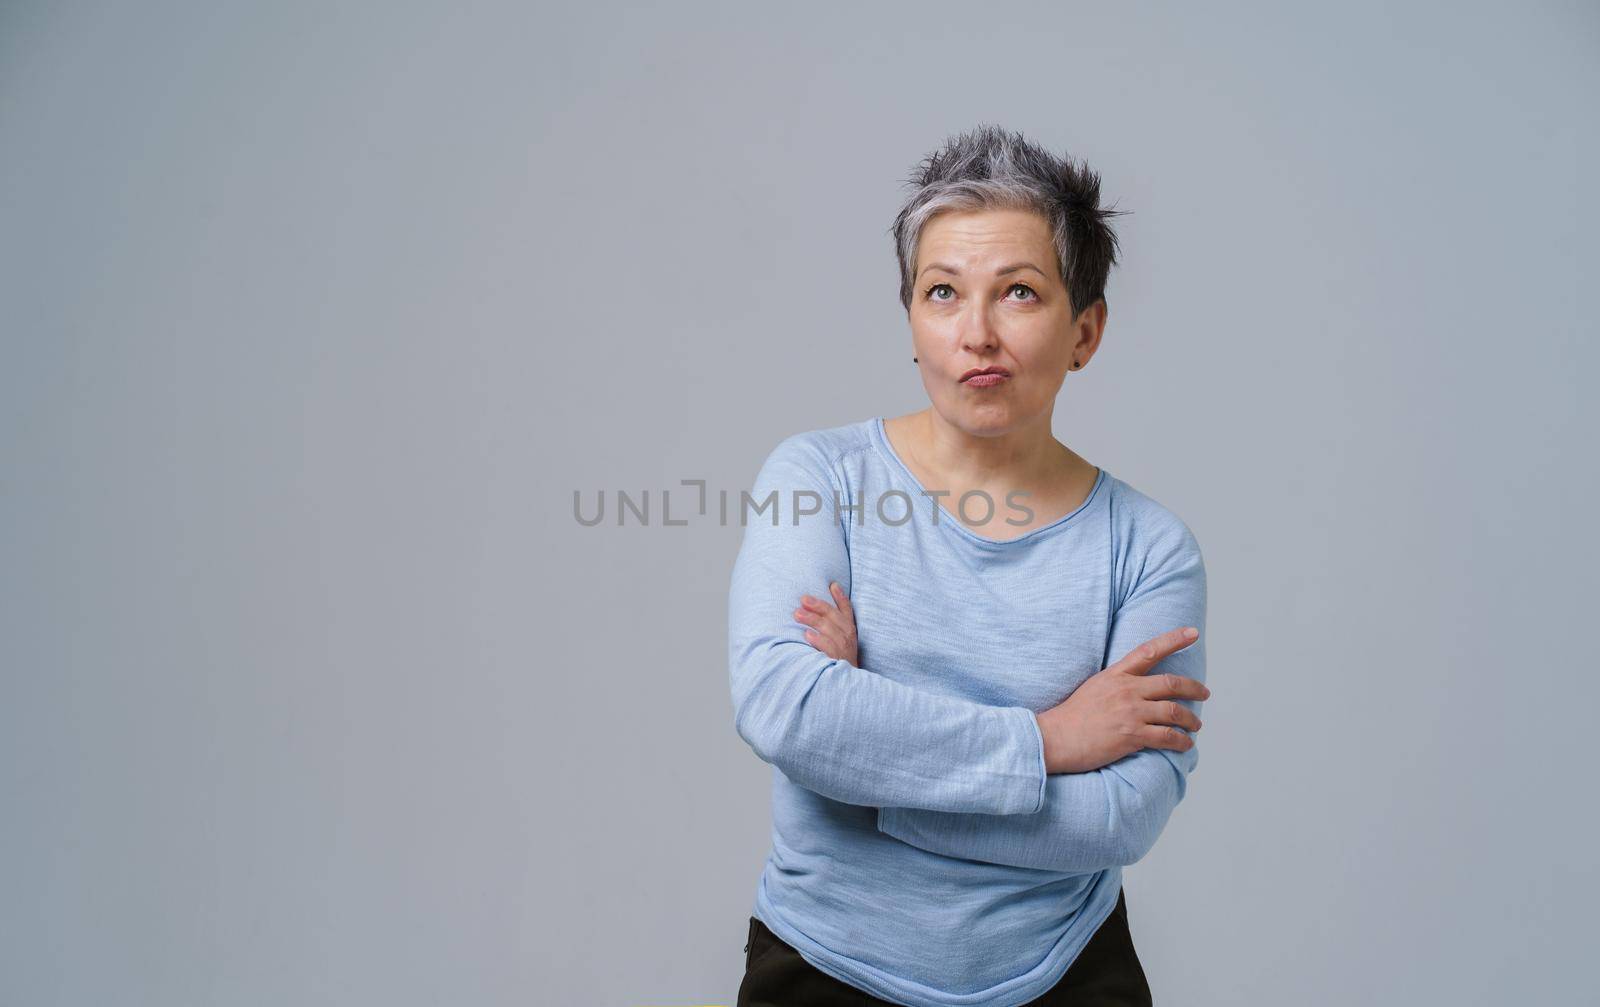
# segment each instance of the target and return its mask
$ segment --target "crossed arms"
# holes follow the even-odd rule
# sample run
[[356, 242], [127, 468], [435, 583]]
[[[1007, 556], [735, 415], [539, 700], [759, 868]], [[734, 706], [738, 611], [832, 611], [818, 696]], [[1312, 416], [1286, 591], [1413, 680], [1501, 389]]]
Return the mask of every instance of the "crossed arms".
[[[849, 560], [842, 529], [826, 504], [822, 513], [796, 519], [782, 510], [794, 489], [808, 489], [829, 502], [835, 492], [825, 458], [798, 434], [779, 444], [764, 462], [751, 495], [758, 503], [776, 488], [781, 503], [777, 526], [760, 517], [748, 524], [732, 575], [729, 612], [730, 682], [737, 731], [756, 753], [796, 783], [840, 802], [879, 808], [878, 830], [916, 847], [948, 856], [1061, 872], [1088, 872], [1136, 862], [1148, 852], [1185, 793], [1187, 776], [1195, 768], [1198, 750], [1143, 749], [1091, 772], [1046, 774], [1041, 733], [1034, 712], [1024, 707], [1001, 707], [925, 692], [829, 656], [806, 641], [804, 624], [786, 619], [803, 593], [824, 594], [830, 581], [849, 589]], [[1197, 545], [1187, 529], [1178, 523], [1153, 540], [1128, 594], [1114, 614], [1106, 652], [1112, 660], [1165, 631], [1187, 624], [1201, 629], [1198, 641], [1161, 661], [1159, 670], [1204, 681], [1205, 572]], [[1179, 700], [1197, 713], [1198, 701]]]

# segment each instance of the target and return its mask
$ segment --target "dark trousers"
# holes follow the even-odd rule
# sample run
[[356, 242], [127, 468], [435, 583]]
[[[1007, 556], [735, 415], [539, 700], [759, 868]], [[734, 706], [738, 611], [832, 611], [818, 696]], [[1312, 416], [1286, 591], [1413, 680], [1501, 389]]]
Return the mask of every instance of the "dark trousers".
[[[1114, 908], [1060, 980], [1044, 994], [1028, 1002], [1024, 1007], [1152, 1007], [1152, 994], [1131, 939], [1124, 896], [1121, 890]], [[745, 974], [737, 995], [736, 1007], [860, 1007], [892, 1004], [828, 975], [806, 961], [794, 948], [779, 938], [756, 917], [751, 916]]]

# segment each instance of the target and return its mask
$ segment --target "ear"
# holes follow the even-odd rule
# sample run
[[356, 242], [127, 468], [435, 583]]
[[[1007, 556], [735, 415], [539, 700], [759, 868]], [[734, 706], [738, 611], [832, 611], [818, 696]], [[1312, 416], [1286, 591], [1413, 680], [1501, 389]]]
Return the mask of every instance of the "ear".
[[1079, 363], [1079, 369], [1088, 362], [1097, 350], [1104, 331], [1108, 315], [1108, 306], [1104, 298], [1100, 298], [1085, 308], [1074, 320], [1071, 327], [1071, 337], [1074, 342], [1074, 354]]

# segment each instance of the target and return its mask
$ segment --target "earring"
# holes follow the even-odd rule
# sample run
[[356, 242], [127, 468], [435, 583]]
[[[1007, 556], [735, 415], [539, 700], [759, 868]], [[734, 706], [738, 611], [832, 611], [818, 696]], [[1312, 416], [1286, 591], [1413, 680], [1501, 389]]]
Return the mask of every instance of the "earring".
[[918, 362], [918, 358], [914, 356], [913, 358], [913, 362], [915, 363]]

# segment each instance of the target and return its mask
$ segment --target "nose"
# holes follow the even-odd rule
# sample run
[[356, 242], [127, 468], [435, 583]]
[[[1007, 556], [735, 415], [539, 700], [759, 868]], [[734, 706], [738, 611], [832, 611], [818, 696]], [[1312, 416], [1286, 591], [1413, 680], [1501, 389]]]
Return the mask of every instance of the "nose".
[[976, 356], [986, 356], [992, 354], [998, 347], [999, 343], [997, 330], [993, 324], [985, 305], [975, 303], [961, 317], [959, 335], [962, 349]]

